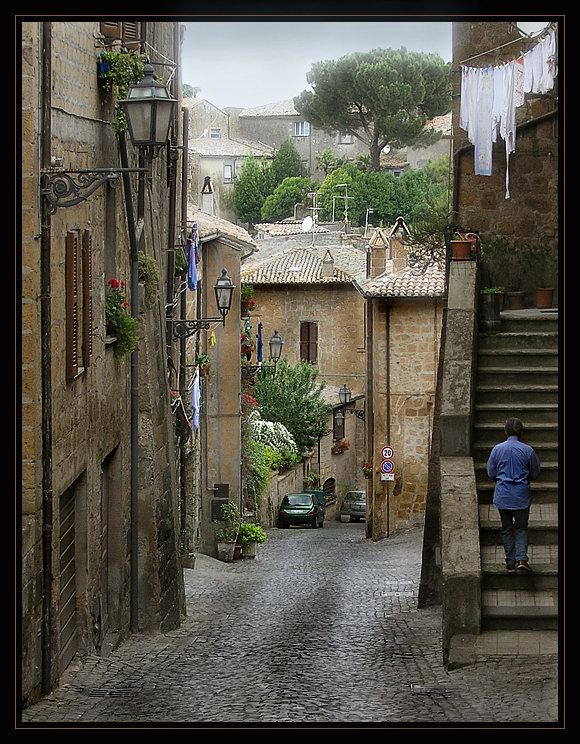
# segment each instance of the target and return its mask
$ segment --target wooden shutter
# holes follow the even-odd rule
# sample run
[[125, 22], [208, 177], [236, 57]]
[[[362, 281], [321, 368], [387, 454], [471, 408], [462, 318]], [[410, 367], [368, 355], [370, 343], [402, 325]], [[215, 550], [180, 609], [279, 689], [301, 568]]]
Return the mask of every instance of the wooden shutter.
[[78, 312], [79, 272], [79, 240], [77, 231], [68, 231], [66, 237], [66, 372], [67, 380], [78, 376], [78, 352], [79, 348], [78, 327], [79, 323]]
[[317, 324], [318, 323], [313, 322], [309, 323], [309, 325], [308, 361], [313, 364], [317, 364], [317, 347], [318, 343]]
[[301, 361], [308, 361], [308, 328], [309, 324], [306, 322], [301, 322], [300, 327], [300, 357]]
[[83, 290], [83, 363], [84, 367], [88, 367], [92, 361], [93, 343], [93, 313], [92, 290], [92, 236], [88, 230], [84, 230], [83, 235], [83, 255], [82, 268]]
[[103, 35], [108, 38], [113, 39], [122, 39], [122, 23], [116, 22], [100, 22], [100, 30]]
[[140, 22], [129, 22], [100, 22], [100, 31], [106, 38], [116, 40], [122, 40], [124, 46], [132, 50], [139, 51], [139, 43], [141, 31], [141, 26]]
[[60, 674], [68, 667], [78, 649], [76, 579], [75, 513], [75, 486], [73, 485], [60, 497], [59, 508], [60, 527], [59, 548], [60, 559], [59, 563], [60, 571], [60, 584], [58, 602], [58, 609], [60, 640], [59, 667]]

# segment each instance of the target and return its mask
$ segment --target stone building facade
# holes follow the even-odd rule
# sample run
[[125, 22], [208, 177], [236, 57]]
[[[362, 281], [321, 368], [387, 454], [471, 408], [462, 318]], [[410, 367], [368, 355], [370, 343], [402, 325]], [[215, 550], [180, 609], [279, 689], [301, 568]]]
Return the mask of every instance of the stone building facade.
[[[252, 326], [255, 333], [259, 319], [263, 321], [264, 357], [267, 362], [269, 338], [277, 331], [284, 340], [283, 358], [293, 365], [302, 360], [315, 364], [319, 372], [319, 379], [325, 383], [324, 398], [334, 408], [328, 419], [328, 435], [322, 438], [314, 451], [312, 466], [318, 469], [321, 484], [339, 494], [360, 486], [364, 448], [364, 429], [361, 419], [345, 412], [339, 402], [339, 388], [345, 384], [351, 389], [353, 400], [359, 398], [358, 408], [364, 408], [365, 376], [364, 301], [353, 286], [353, 276], [363, 276], [366, 260], [365, 250], [337, 241], [337, 235], [316, 236], [317, 245], [304, 245], [306, 236], [281, 237], [258, 241], [259, 250], [242, 263], [241, 280], [253, 286], [256, 307], [252, 314]], [[340, 409], [345, 418], [343, 435], [336, 439], [348, 439], [350, 447], [341, 453], [332, 452], [335, 443], [333, 418]]]
[[[368, 278], [357, 284], [360, 292], [367, 299], [365, 325], [367, 355], [366, 426], [366, 459], [374, 465], [374, 476], [367, 482], [367, 536], [378, 540], [424, 511], [427, 491], [429, 458], [444, 300], [444, 270], [433, 262], [420, 270], [407, 267], [406, 249], [402, 239], [392, 231], [376, 229], [369, 243], [371, 251]], [[380, 480], [380, 469], [383, 447], [391, 447], [395, 481]]]
[[[122, 178], [117, 178], [117, 189], [103, 184], [76, 205], [58, 206], [52, 214], [41, 191], [41, 173], [119, 167], [120, 151], [112, 124], [115, 104], [99, 87], [96, 73], [98, 52], [114, 40], [148, 42], [148, 54], [154, 64], [162, 55], [177, 62], [172, 92], [179, 99], [179, 29], [176, 23], [111, 23], [66, 21], [22, 23], [22, 476], [22, 699], [26, 705], [54, 687], [75, 654], [100, 653], [115, 646], [131, 630], [164, 630], [177, 626], [184, 611], [183, 580], [179, 558], [174, 429], [169, 400], [164, 313], [165, 288], [162, 282], [158, 303], [142, 304], [139, 322], [138, 442], [131, 424], [131, 355], [117, 355], [115, 339], [106, 334], [105, 299], [110, 278], [126, 282], [122, 289], [129, 303], [139, 288], [131, 283], [131, 252]], [[170, 229], [166, 150], [151, 165], [151, 189], [146, 196], [140, 249], [156, 260], [164, 277]], [[131, 460], [133, 446], [138, 453], [133, 502], [131, 484]], [[137, 156], [131, 144], [127, 144], [129, 167], [137, 167]], [[172, 133], [180, 140], [178, 107]]]

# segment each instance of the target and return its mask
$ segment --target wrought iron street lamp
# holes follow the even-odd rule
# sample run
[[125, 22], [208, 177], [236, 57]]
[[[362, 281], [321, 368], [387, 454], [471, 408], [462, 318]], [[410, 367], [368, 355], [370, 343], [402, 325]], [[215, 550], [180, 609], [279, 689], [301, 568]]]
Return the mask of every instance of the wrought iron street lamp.
[[169, 138], [169, 130], [171, 123], [173, 110], [177, 101], [171, 98], [168, 89], [164, 84], [153, 79], [154, 67], [150, 64], [144, 64], [144, 76], [141, 81], [129, 87], [127, 98], [119, 101], [127, 119], [130, 137], [134, 146], [157, 148], [166, 145]]
[[275, 330], [273, 335], [269, 341], [270, 359], [274, 365], [274, 371], [275, 373], [276, 366], [280, 358], [284, 342], [279, 334], [277, 330]]
[[339, 399], [341, 404], [345, 406], [345, 410], [355, 415], [358, 419], [365, 420], [365, 413], [364, 409], [360, 409], [346, 408], [346, 405], [350, 402], [352, 397], [352, 393], [349, 387], [345, 383], [340, 387], [339, 392]]
[[220, 313], [220, 317], [206, 318], [200, 318], [191, 320], [185, 319], [166, 319], [173, 324], [173, 333], [174, 337], [179, 339], [188, 337], [202, 330], [209, 330], [212, 323], [221, 322], [225, 327], [225, 318], [231, 308], [233, 293], [235, 288], [224, 267], [214, 287], [217, 306]]

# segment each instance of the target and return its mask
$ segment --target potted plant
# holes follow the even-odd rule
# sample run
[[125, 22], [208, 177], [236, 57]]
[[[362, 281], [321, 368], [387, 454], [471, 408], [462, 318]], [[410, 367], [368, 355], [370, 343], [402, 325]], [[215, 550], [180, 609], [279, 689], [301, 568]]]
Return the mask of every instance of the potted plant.
[[522, 268], [524, 268], [527, 281], [526, 289], [534, 293], [535, 307], [540, 308], [548, 308], [552, 306], [557, 273], [557, 258], [550, 248], [537, 244], [525, 244], [521, 247], [522, 257]]
[[143, 284], [145, 289], [145, 303], [147, 307], [152, 307], [158, 299], [159, 293], [159, 269], [155, 258], [139, 251], [137, 255], [138, 261], [138, 276], [139, 282]]
[[242, 284], [241, 291], [241, 314], [246, 315], [252, 310], [256, 307], [256, 303], [253, 298], [254, 294], [254, 287], [250, 284]]
[[266, 541], [266, 533], [260, 525], [253, 523], [241, 523], [239, 531], [239, 540], [242, 547], [243, 557], [255, 558], [257, 553], [257, 545]]
[[372, 462], [367, 462], [362, 465], [363, 476], [364, 474], [365, 479], [369, 479], [372, 478], [373, 472], [373, 466]]
[[124, 281], [119, 281], [116, 277], [112, 277], [108, 282], [105, 301], [106, 334], [110, 339], [115, 338], [115, 354], [120, 355], [133, 352], [137, 348], [138, 342], [138, 331], [137, 320], [128, 313], [129, 305], [123, 291], [126, 285]]
[[218, 559], [227, 562], [233, 562], [235, 549], [241, 523], [241, 515], [238, 507], [234, 502], [228, 501], [221, 505], [222, 520], [218, 522], [214, 529], [217, 546]]
[[495, 331], [499, 330], [501, 326], [500, 307], [500, 296], [503, 292], [503, 287], [486, 287], [480, 291], [479, 316], [479, 327], [485, 331]]
[[241, 354], [245, 356], [248, 362], [251, 358], [251, 355], [255, 348], [254, 343], [251, 337], [246, 333], [242, 332], [240, 336], [240, 346]]
[[209, 358], [207, 354], [201, 353], [196, 356], [195, 362], [199, 369], [200, 376], [204, 376], [207, 374], [209, 367]]
[[[144, 77], [144, 65], [146, 61], [146, 55], [122, 49], [101, 51], [97, 59], [97, 76], [102, 89], [107, 92], [112, 92], [116, 100], [125, 99], [130, 85], [138, 82]], [[117, 131], [121, 132], [126, 130], [128, 125], [125, 115], [120, 106], [117, 105], [114, 126]]]
[[312, 471], [310, 471], [307, 476], [304, 477], [303, 482], [303, 489], [311, 489], [316, 488], [319, 484], [319, 473]]
[[477, 250], [477, 246], [478, 236], [474, 233], [469, 232], [464, 234], [456, 232], [454, 238], [450, 241], [452, 253], [452, 259], [457, 260], [469, 260], [475, 257]]
[[342, 453], [350, 448], [350, 442], [348, 439], [342, 438], [333, 445], [331, 449], [331, 453], [337, 455]]

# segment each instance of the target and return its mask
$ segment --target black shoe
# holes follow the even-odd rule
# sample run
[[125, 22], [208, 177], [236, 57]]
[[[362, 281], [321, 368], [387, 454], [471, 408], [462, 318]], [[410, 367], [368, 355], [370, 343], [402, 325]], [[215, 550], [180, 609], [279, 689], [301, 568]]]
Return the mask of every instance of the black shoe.
[[516, 565], [513, 563], [506, 563], [506, 569], [508, 573], [512, 573], [516, 571]]
[[531, 572], [531, 569], [527, 561], [519, 560], [516, 565], [516, 571], [524, 573], [525, 572]]

